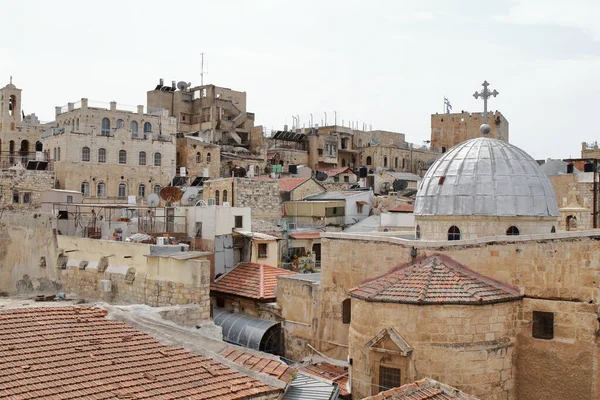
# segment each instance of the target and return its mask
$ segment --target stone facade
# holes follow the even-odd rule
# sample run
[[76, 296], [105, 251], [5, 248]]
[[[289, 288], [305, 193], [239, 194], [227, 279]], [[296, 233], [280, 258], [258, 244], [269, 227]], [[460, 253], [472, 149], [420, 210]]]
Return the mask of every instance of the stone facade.
[[396, 171], [413, 173], [420, 176], [424, 175], [431, 163], [439, 157], [441, 153], [430, 150], [424, 146], [418, 147], [414, 147], [411, 143], [406, 146], [378, 145], [365, 147], [360, 149], [359, 164], [366, 166], [370, 171], [378, 168], [387, 169], [392, 169]]
[[303, 183], [296, 187], [290, 192], [288, 197], [287, 195], [284, 201], [292, 200], [290, 201], [298, 200], [302, 200], [306, 197], [310, 195], [321, 193], [327, 191], [325, 187], [320, 183], [313, 179], [308, 179]]
[[250, 207], [252, 212], [251, 216], [252, 220], [262, 220], [273, 222], [281, 218], [282, 214], [282, 206], [279, 182], [275, 180], [256, 180], [245, 178], [222, 178], [204, 182], [203, 196], [203, 200], [215, 199], [217, 205], [221, 205], [225, 201], [229, 202], [232, 207]]
[[[593, 173], [588, 173], [583, 172], [576, 174], [571, 174], [550, 176], [549, 178], [554, 190], [559, 208], [560, 216], [557, 225], [557, 229], [564, 230], [573, 230], [592, 229], [593, 225], [593, 203], [594, 199], [593, 192]], [[571, 221], [573, 217], [577, 218], [575, 224]]]
[[431, 114], [431, 150], [444, 153], [454, 146], [467, 140], [479, 137], [481, 136], [480, 127], [482, 123], [488, 123], [492, 128], [489, 137], [509, 142], [509, 124], [507, 120], [499, 111], [493, 113], [488, 111], [487, 121], [483, 121], [483, 113], [471, 113], [467, 112], [448, 114]]
[[89, 107], [87, 99], [82, 99], [80, 108], [75, 108], [75, 103], [69, 103], [66, 110], [57, 106], [57, 128], [44, 132], [42, 140], [44, 147], [54, 162], [54, 167], [59, 188], [70, 190], [81, 190], [88, 197], [125, 199], [131, 195], [143, 198], [165, 186], [169, 185], [175, 173], [176, 150], [175, 137], [175, 122], [173, 118], [144, 114], [140, 105], [137, 113], [118, 110], [116, 103], [112, 102], [109, 109]]
[[[485, 392], [490, 384], [498, 389], [487, 398], [499, 398], [497, 393], [506, 390], [503, 398], [528, 399], [598, 398], [598, 389], [590, 383], [600, 379], [600, 368], [594, 360], [600, 357], [597, 334], [600, 330], [597, 319], [599, 299], [600, 254], [596, 244], [600, 237], [594, 232], [560, 232], [555, 234], [477, 239], [454, 242], [424, 242], [381, 236], [322, 233], [322, 262], [320, 295], [301, 308], [298, 299], [304, 300], [309, 296], [287, 299], [283, 287], [278, 299], [283, 315], [300, 322], [309, 321], [307, 316], [298, 314], [297, 309], [312, 307], [313, 318], [310, 327], [285, 323], [286, 354], [304, 354], [307, 343], [329, 356], [343, 360], [349, 355], [364, 353], [365, 343], [390, 325], [406, 335], [424, 335], [418, 338], [407, 340], [411, 346], [423, 346], [421, 351], [414, 349], [414, 357], [434, 360], [429, 373], [460, 389], [476, 394]], [[492, 306], [489, 313], [483, 308], [476, 308], [469, 316], [473, 322], [485, 317], [488, 328], [481, 327], [459, 339], [469, 351], [463, 356], [444, 347], [446, 335], [455, 333], [454, 325], [441, 325], [445, 330], [437, 332], [434, 327], [412, 328], [393, 319], [391, 315], [404, 306], [392, 305], [377, 311], [370, 305], [359, 305], [352, 301], [352, 322], [345, 325], [342, 320], [342, 305], [350, 290], [365, 281], [383, 275], [399, 264], [408, 262], [416, 256], [431, 256], [439, 252], [485, 276], [518, 287], [524, 299], [516, 303], [516, 322], [509, 306]], [[532, 311], [552, 312], [554, 316], [554, 338], [547, 340], [532, 337]], [[463, 309], [453, 306], [427, 309], [417, 311], [428, 317], [422, 321], [456, 318], [457, 325]], [[495, 333], [515, 344], [513, 349], [475, 343], [475, 335]], [[365, 363], [358, 362], [352, 366], [352, 376], [367, 376]], [[504, 316], [513, 321], [512, 328], [495, 318], [501, 316], [500, 307]], [[415, 380], [426, 375], [419, 368], [415, 373]], [[499, 332], [491, 324], [502, 324]], [[465, 322], [455, 326], [465, 330]], [[512, 367], [506, 364], [511, 357]], [[553, 385], [547, 384], [551, 376]]]
[[195, 179], [200, 177], [211, 178], [217, 178], [221, 176], [220, 171], [220, 150], [219, 146], [201, 141], [199, 138], [191, 136], [177, 137], [177, 163], [179, 173], [181, 167], [186, 167], [187, 180], [190, 185]]
[[55, 176], [53, 171], [41, 171], [18, 169], [0, 171], [0, 207], [4, 208], [21, 209], [41, 209], [42, 193], [47, 190], [53, 189], [55, 184]]

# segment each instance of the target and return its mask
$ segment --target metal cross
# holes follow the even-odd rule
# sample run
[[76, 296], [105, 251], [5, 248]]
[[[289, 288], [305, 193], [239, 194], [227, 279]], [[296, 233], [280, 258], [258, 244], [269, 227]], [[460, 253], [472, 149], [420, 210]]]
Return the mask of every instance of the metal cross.
[[476, 92], [472, 95], [477, 99], [481, 96], [484, 102], [484, 110], [483, 119], [484, 123], [487, 123], [487, 102], [488, 98], [492, 96], [495, 97], [500, 93], [495, 90], [491, 91], [488, 89], [489, 83], [485, 80], [482, 85], [484, 89], [480, 92]]

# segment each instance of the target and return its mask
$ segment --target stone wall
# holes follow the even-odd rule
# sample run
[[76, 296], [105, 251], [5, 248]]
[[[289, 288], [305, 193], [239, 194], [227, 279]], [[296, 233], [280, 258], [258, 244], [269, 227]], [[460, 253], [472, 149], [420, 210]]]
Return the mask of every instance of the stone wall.
[[[41, 208], [41, 194], [45, 191], [54, 188], [55, 180], [55, 176], [53, 171], [39, 171], [19, 169], [7, 170], [0, 171], [0, 204], [2, 208], [9, 207], [13, 209], [37, 209]], [[18, 194], [19, 201], [15, 203], [15, 195]], [[25, 203], [27, 196], [29, 196], [29, 201]]]
[[212, 144], [203, 142], [195, 138], [183, 137], [185, 138], [177, 138], [177, 167], [185, 167], [190, 185], [196, 177], [204, 177], [205, 168], [208, 170], [208, 177], [213, 178], [217, 178], [221, 176], [220, 165], [220, 150], [219, 146]]
[[303, 200], [307, 196], [314, 194], [322, 193], [326, 191], [322, 184], [319, 183], [313, 179], [309, 179], [291, 191], [291, 195], [289, 200]]
[[359, 165], [366, 166], [371, 170], [378, 167], [386, 169], [392, 169], [399, 172], [408, 172], [423, 176], [427, 169], [430, 161], [438, 158], [440, 153], [421, 147], [414, 149], [402, 146], [380, 145], [365, 147], [360, 149], [359, 158]]

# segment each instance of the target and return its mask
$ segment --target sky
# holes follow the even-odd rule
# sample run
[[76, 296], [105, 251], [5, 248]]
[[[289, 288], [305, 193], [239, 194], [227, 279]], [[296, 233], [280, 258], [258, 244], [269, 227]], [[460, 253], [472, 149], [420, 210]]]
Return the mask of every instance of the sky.
[[292, 115], [300, 115], [300, 124], [309, 126], [312, 112], [314, 124], [333, 123], [336, 112], [338, 125], [350, 121], [377, 129], [405, 132], [407, 141], [419, 144], [430, 138], [430, 114], [443, 111], [444, 95], [450, 100], [454, 111], [482, 111], [483, 103], [472, 96], [486, 79], [501, 94], [489, 100], [489, 110], [500, 110], [509, 121], [510, 141], [538, 159], [580, 157], [581, 143], [598, 140], [600, 132], [595, 110], [600, 97], [600, 1], [595, 0], [437, 1], [272, 0], [170, 1], [104, 0], [100, 2], [74, 1], [0, 1], [4, 36], [0, 44], [0, 85], [4, 86], [13, 75], [13, 83], [23, 90], [22, 106], [25, 113], [35, 112], [43, 122], [54, 120], [54, 107], [86, 97], [92, 101], [114, 101], [126, 105], [146, 104], [146, 91], [153, 89], [161, 78], [200, 84], [201, 53], [205, 54], [204, 82], [247, 92], [248, 111], [256, 113], [256, 123], [275, 130], [292, 124]]

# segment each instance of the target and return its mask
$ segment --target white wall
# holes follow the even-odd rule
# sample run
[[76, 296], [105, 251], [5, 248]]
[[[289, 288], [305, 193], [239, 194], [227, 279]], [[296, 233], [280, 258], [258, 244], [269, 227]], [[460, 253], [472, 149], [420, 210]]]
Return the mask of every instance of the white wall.
[[247, 207], [203, 206], [196, 207], [187, 207], [187, 228], [188, 236], [195, 237], [195, 230], [196, 222], [202, 222], [202, 237], [206, 239], [214, 240], [215, 236], [231, 234], [235, 226], [235, 216], [243, 216], [243, 223], [242, 230], [251, 231], [251, 209]]
[[387, 212], [386, 214], [385, 212], [381, 214], [381, 228], [390, 227], [401, 227], [414, 228], [415, 224], [415, 219], [414, 214], [410, 213]]
[[[345, 199], [346, 203], [345, 208], [345, 225], [353, 224], [357, 222], [361, 221], [369, 216], [370, 211], [373, 197], [373, 192], [369, 190], [370, 191], [357, 192], [357, 194], [350, 196]], [[364, 201], [368, 203], [367, 205], [363, 205], [361, 213], [358, 213], [358, 209], [357, 204], [358, 201]]]

